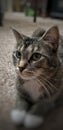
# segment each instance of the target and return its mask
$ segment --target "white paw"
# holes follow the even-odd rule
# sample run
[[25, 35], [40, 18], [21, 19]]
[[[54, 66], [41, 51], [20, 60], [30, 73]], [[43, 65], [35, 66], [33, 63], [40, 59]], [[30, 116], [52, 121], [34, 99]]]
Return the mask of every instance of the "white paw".
[[19, 124], [23, 124], [26, 113], [25, 111], [21, 111], [16, 109], [14, 110], [12, 110], [11, 113], [11, 118], [14, 124], [19, 125]]
[[24, 126], [27, 128], [34, 128], [40, 126], [43, 122], [43, 118], [38, 116], [27, 114], [29, 115], [26, 115], [24, 122]]

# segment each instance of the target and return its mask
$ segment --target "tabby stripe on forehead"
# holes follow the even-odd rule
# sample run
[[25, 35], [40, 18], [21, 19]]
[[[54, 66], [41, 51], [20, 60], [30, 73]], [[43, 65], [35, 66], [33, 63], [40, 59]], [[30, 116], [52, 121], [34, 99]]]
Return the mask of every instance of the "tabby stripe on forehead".
[[27, 38], [26, 40], [25, 38], [24, 45], [25, 43], [25, 48], [26, 48], [30, 45], [34, 43], [32, 42], [36, 39], [32, 38]]
[[24, 48], [24, 45], [21, 46], [21, 52]]
[[38, 49], [37, 45], [36, 47], [35, 45], [34, 51], [37, 51]]
[[29, 51], [33, 51], [32, 45], [29, 45], [27, 49]]

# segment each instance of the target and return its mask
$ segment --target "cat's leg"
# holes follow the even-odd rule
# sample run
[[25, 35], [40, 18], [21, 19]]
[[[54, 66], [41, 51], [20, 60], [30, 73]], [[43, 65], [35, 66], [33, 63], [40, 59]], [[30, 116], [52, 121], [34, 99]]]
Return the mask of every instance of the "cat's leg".
[[24, 122], [24, 126], [28, 128], [35, 128], [39, 126], [43, 123], [45, 114], [52, 108], [53, 108], [54, 104], [52, 103], [53, 104], [47, 103], [40, 103], [42, 102], [38, 103], [32, 106], [32, 107], [28, 113], [26, 115]]
[[13, 123], [17, 125], [19, 125], [23, 124], [25, 116], [26, 116], [26, 112], [29, 106], [27, 102], [22, 98], [18, 96], [16, 103], [16, 108], [15, 109], [11, 111], [11, 118]]

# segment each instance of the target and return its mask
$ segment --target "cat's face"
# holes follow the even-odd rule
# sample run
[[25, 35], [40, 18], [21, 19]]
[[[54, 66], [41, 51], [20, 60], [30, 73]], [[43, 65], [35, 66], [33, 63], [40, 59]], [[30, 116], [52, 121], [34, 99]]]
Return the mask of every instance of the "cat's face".
[[21, 78], [25, 80], [29, 80], [35, 78], [40, 77], [40, 75], [46, 75], [52, 72], [50, 71], [53, 70], [54, 70], [56, 66], [57, 52], [58, 45], [59, 39], [59, 34], [58, 29], [55, 25], [55, 27], [53, 27], [46, 32], [43, 36], [37, 39], [38, 38], [31, 38], [23, 35], [19, 33], [15, 30], [13, 30], [16, 37], [17, 43], [15, 50], [13, 53], [13, 58], [14, 64], [16, 68], [18, 74]]

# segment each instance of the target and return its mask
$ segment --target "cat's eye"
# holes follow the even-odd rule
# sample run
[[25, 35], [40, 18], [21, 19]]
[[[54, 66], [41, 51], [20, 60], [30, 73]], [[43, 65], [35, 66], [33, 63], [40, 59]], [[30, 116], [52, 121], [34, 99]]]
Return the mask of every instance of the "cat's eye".
[[18, 51], [16, 51], [16, 57], [20, 59], [21, 57], [21, 53]]
[[34, 53], [31, 58], [32, 60], [36, 61], [40, 59], [42, 55], [39, 53]]

